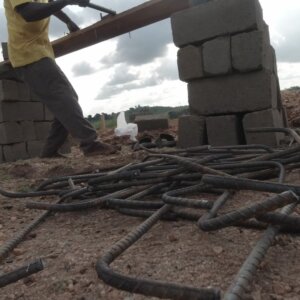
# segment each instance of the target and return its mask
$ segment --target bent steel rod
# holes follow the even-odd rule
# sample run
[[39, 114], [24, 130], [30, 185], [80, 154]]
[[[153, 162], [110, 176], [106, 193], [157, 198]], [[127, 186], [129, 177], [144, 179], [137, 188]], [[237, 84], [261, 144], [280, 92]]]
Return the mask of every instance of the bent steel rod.
[[226, 214], [210, 219], [199, 222], [199, 225], [202, 230], [207, 231], [215, 230], [230, 226], [231, 226], [237, 223], [264, 213], [287, 205], [297, 201], [294, 196], [294, 193], [290, 192], [285, 193], [281, 194], [268, 198], [268, 199], [240, 209], [235, 210]]
[[233, 177], [226, 177], [211, 175], [203, 175], [202, 180], [203, 183], [210, 184], [218, 188], [233, 189], [242, 190], [240, 189], [249, 190], [262, 191], [275, 193], [279, 193], [290, 190], [300, 196], [300, 186], [294, 185], [266, 182], [262, 182], [258, 180], [248, 179]]
[[163, 194], [162, 198], [165, 203], [167, 204], [183, 206], [187, 207], [202, 208], [211, 208], [213, 205], [213, 201], [209, 200], [201, 199], [194, 199], [179, 197], [177, 196], [184, 194], [196, 192], [205, 192], [209, 191], [209, 187], [202, 184], [198, 184], [193, 186], [176, 190], [169, 191]]
[[195, 300], [215, 300], [220, 299], [220, 294], [218, 290], [210, 288], [193, 288], [179, 284], [130, 277], [122, 275], [110, 269], [109, 265], [120, 255], [133, 244], [142, 237], [145, 233], [149, 231], [154, 224], [161, 219], [163, 215], [170, 211], [172, 207], [171, 205], [165, 205], [126, 236], [118, 242], [109, 250], [105, 253], [103, 257], [98, 260], [96, 266], [98, 277], [108, 284], [119, 289], [125, 290], [130, 292], [143, 294], [148, 296], [152, 296], [162, 298], [168, 298], [180, 300], [184, 300], [188, 299]]
[[41, 223], [50, 213], [51, 212], [47, 211], [43, 213], [32, 222], [24, 228], [19, 232], [17, 233], [15, 237], [8, 241], [0, 247], [0, 262], [4, 261], [3, 260], [9, 253], [11, 251], [20, 243], [24, 240], [25, 236]]
[[[16, 246], [22, 242], [28, 233], [29, 233], [42, 222], [49, 216], [51, 212], [49, 211], [45, 211], [47, 212], [44, 212], [19, 232], [13, 238], [9, 240], [4, 244], [0, 247], [0, 263]], [[74, 188], [73, 184], [70, 179], [69, 185], [70, 183], [71, 189], [72, 187]], [[60, 199], [56, 202], [57, 206], [62, 200]]]
[[142, 187], [136, 187], [128, 188], [100, 197], [93, 199], [83, 201], [79, 201], [71, 203], [65, 204], [57, 204], [37, 202], [28, 202], [26, 205], [27, 208], [34, 209], [42, 209], [51, 211], [55, 211], [66, 212], [79, 210], [92, 208], [93, 207], [102, 207], [106, 206], [106, 200], [111, 198], [118, 197], [122, 197], [134, 194], [135, 193], [144, 190], [144, 189], [143, 185]]
[[29, 276], [35, 273], [42, 271], [45, 268], [41, 259], [39, 259], [29, 264], [15, 270], [6, 274], [0, 276], [0, 288], [1, 288], [17, 281], [21, 279]]
[[[254, 276], [256, 270], [266, 254], [268, 249], [272, 244], [276, 235], [279, 233], [281, 227], [269, 226], [263, 236], [259, 241], [246, 260], [242, 266], [232, 284], [224, 296], [224, 300], [240, 300], [244, 299], [246, 289], [249, 284]], [[281, 211], [281, 213], [286, 215], [291, 214], [294, 209], [299, 201], [299, 197], [293, 193], [292, 191], [281, 193], [281, 196], [294, 198], [296, 203], [293, 203], [285, 207]]]

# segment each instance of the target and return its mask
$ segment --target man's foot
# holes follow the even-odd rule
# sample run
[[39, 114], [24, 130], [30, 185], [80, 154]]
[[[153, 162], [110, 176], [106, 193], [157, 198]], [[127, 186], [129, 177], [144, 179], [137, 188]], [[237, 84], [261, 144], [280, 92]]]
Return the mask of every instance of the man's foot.
[[87, 156], [106, 155], [108, 155], [116, 153], [119, 149], [115, 146], [104, 143], [97, 141], [95, 141], [88, 147], [83, 150], [84, 155]]
[[64, 159], [68, 158], [67, 156], [59, 152], [56, 152], [51, 154], [47, 153], [48, 154], [42, 153], [40, 157], [43, 158], [64, 158]]

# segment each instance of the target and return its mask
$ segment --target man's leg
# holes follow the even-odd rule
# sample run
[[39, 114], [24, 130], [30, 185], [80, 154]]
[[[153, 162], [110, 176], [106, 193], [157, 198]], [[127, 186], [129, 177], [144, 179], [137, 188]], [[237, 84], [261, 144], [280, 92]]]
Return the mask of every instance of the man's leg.
[[67, 140], [68, 132], [60, 122], [56, 119], [54, 119], [46, 141], [43, 149], [41, 155], [41, 157], [54, 157], [58, 155], [58, 151], [65, 142]]
[[81, 108], [78, 103], [78, 98], [76, 93], [66, 77], [53, 60], [49, 58], [44, 58], [39, 61], [23, 67], [16, 68], [17, 72], [24, 81], [36, 95], [47, 107], [55, 117], [65, 128], [72, 135], [82, 141], [94, 141], [97, 137], [96, 131], [88, 121], [84, 119]]
[[[64, 74], [53, 60], [49, 58], [44, 58], [39, 61], [23, 67], [16, 68], [17, 73], [37, 96], [48, 108], [62, 125], [72, 136], [80, 141], [80, 146], [84, 153], [87, 155], [92, 152], [96, 154], [101, 154], [101, 150], [105, 154], [115, 152], [114, 148], [108, 145], [96, 141], [97, 137], [97, 133], [93, 127], [83, 116], [82, 110], [78, 103], [78, 96], [70, 83]], [[60, 138], [53, 136], [51, 141], [55, 140], [53, 143], [59, 144]]]

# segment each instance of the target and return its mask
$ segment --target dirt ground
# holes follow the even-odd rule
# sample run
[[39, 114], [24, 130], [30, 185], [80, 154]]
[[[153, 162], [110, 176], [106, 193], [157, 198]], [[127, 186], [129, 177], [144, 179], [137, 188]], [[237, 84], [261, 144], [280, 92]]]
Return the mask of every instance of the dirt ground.
[[[116, 242], [141, 223], [143, 219], [126, 216], [111, 210], [92, 209], [79, 212], [57, 213], [51, 215], [30, 234], [24, 242], [20, 244], [0, 266], [0, 274], [10, 271], [38, 258], [42, 258], [45, 263], [45, 270], [1, 289], [0, 300], [23, 299], [92, 300], [96, 299], [119, 300], [157, 299], [120, 291], [105, 284], [97, 276], [95, 269], [96, 261]], [[261, 236], [263, 232], [233, 227], [209, 233], [201, 232], [194, 222], [180, 221], [160, 221], [145, 236], [130, 248], [112, 264], [113, 268], [123, 274], [145, 278], [181, 283], [196, 287], [219, 287], [223, 293], [227, 290], [240, 267]], [[27, 191], [35, 187], [43, 180], [50, 177], [90, 172], [112, 165], [116, 166], [140, 160], [143, 156], [143, 152], [133, 152], [124, 138], [122, 152], [108, 157], [84, 158], [75, 146], [67, 159], [34, 159], [0, 165], [0, 188], [12, 191]], [[249, 288], [252, 300], [300, 300], [300, 237], [289, 235], [279, 235], [260, 267], [253, 283]], [[11, 199], [0, 196], [0, 246], [9, 239], [42, 212], [26, 209], [24, 203], [31, 199]], [[223, 211], [230, 210], [263, 199], [272, 194], [248, 191], [243, 191], [237, 193]], [[295, 170], [288, 175], [287, 182], [300, 185], [300, 170]], [[288, 109], [296, 119], [295, 109], [297, 109], [300, 97], [295, 99], [291, 96], [293, 100], [288, 103], [287, 97], [283, 98], [286, 105], [293, 102]], [[109, 141], [110, 134], [103, 136]]]

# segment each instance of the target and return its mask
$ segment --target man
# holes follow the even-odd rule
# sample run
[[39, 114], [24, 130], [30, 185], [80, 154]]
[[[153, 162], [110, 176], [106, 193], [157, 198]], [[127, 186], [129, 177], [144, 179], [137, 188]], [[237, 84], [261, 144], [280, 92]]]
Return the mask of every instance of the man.
[[111, 154], [116, 152], [116, 148], [110, 145], [97, 141], [97, 135], [95, 130], [89, 122], [84, 119], [81, 107], [78, 103], [78, 97], [71, 84], [55, 62], [53, 50], [48, 37], [49, 17], [54, 15], [64, 22], [71, 32], [78, 30], [78, 26], [65, 14], [60, 10], [69, 5], [73, 5], [86, 6], [90, 0], [60, 0], [48, 2], [48, 0], [4, 0], [5, 14], [6, 14], [9, 40], [8, 45], [9, 59], [18, 77], [28, 85], [31, 90], [47, 107], [53, 114], [55, 118], [41, 155], [43, 157], [57, 157], [61, 156], [58, 150], [66, 140], [69, 132], [75, 138], [79, 140], [81, 149], [86, 156]]

